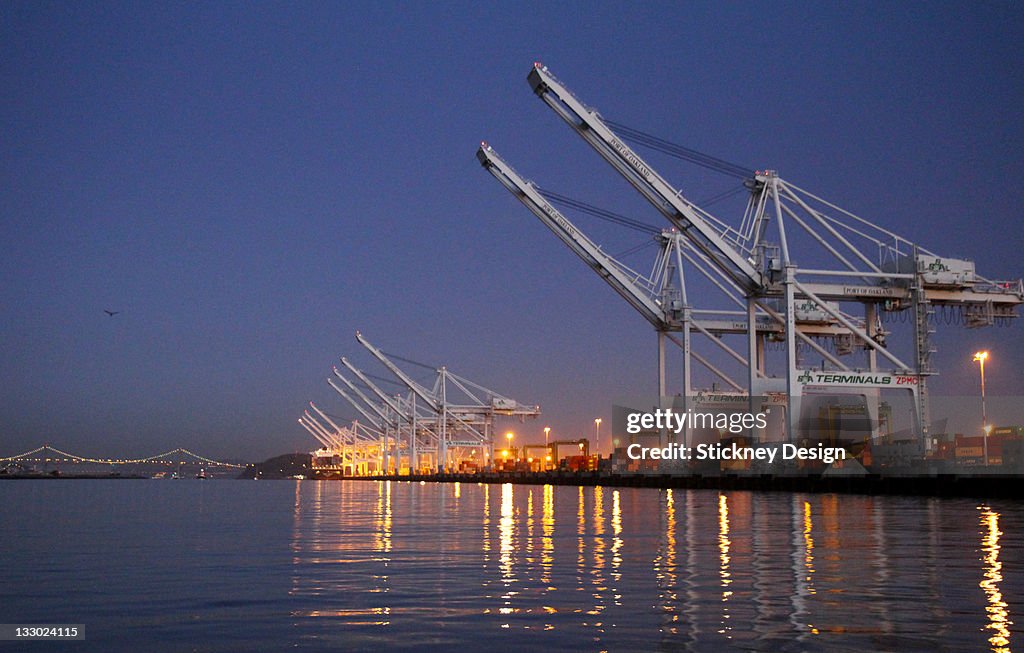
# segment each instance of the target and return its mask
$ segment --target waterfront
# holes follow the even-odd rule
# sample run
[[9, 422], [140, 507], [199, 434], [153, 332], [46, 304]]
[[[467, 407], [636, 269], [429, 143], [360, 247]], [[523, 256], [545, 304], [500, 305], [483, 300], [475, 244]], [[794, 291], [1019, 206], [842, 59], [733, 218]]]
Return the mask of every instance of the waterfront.
[[164, 482], [146, 481], [25, 481], [0, 484], [5, 582], [0, 587], [3, 623], [85, 623], [85, 650], [191, 650], [201, 651], [431, 649], [704, 650], [1013, 650], [1019, 637], [1013, 624], [1024, 599], [1021, 536], [1024, 512], [1017, 502], [905, 497], [633, 488], [413, 483], [393, 481]]

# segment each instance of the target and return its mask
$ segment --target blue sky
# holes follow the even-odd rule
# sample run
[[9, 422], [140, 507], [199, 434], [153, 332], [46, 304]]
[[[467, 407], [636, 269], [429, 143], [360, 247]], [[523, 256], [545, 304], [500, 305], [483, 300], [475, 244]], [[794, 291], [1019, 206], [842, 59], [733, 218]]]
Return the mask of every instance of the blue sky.
[[[305, 4], [7, 3], [0, 7], [0, 65], [4, 143], [0, 205], [0, 454], [29, 449], [44, 441], [86, 454], [147, 454], [181, 445], [211, 456], [258, 458], [314, 445], [294, 420], [310, 398], [340, 415], [351, 415], [324, 382], [340, 354], [379, 374], [352, 335], [358, 329], [386, 351], [449, 367], [479, 383], [543, 407], [544, 417], [513, 429], [538, 438], [544, 425], [573, 436], [609, 412], [616, 397], [654, 388], [654, 334], [640, 318], [479, 167], [473, 152], [483, 139], [541, 186], [660, 225], [664, 220], [531, 93], [524, 77], [539, 59], [604, 116], [752, 168], [774, 168], [791, 181], [946, 255], [974, 259], [985, 277], [1021, 277], [1022, 138], [1024, 9], [1013, 3], [880, 4], [751, 3], [350, 3]], [[968, 353], [985, 346], [994, 352], [986, 370], [991, 394], [1018, 394], [1024, 380], [1021, 325], [1005, 329], [943, 328], [937, 338], [938, 394], [973, 394], [978, 378]], [[656, 160], [658, 169], [695, 199], [713, 196], [722, 184], [678, 162]], [[613, 253], [643, 242], [638, 235], [582, 218], [580, 223]], [[649, 248], [635, 262], [642, 270], [653, 256]]]

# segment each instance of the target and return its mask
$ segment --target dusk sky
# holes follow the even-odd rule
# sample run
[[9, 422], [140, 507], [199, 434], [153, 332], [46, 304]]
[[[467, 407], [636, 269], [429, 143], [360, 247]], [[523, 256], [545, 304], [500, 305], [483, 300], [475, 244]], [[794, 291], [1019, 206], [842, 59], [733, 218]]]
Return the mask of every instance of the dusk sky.
[[[525, 77], [538, 59], [605, 117], [753, 169], [773, 168], [790, 181], [946, 256], [974, 259], [980, 274], [997, 280], [1024, 276], [1021, 208], [1024, 204], [1024, 6], [1019, 3], [308, 3], [6, 3], [0, 6], [3, 154], [0, 163], [0, 457], [48, 443], [85, 456], [151, 455], [180, 445], [210, 457], [256, 460], [317, 445], [295, 421], [309, 399], [340, 417], [356, 416], [324, 382], [342, 354], [372, 374], [385, 374], [353, 338], [356, 329], [384, 350], [451, 370], [521, 401], [541, 404], [543, 417], [510, 427], [528, 439], [542, 439], [544, 426], [565, 437], [592, 433], [594, 416], [609, 419], [615, 398], [655, 390], [655, 338], [651, 327], [481, 168], [474, 153], [482, 139], [538, 185], [663, 227], [669, 224], [531, 92]], [[992, 350], [986, 371], [990, 395], [1019, 395], [1024, 383], [1024, 323], [1005, 328], [940, 327], [934, 394], [977, 394], [976, 349]], [[676, 160], [651, 158], [659, 171], [696, 201], [730, 186]], [[578, 222], [613, 254], [643, 243], [645, 236], [582, 216]], [[628, 261], [646, 272], [655, 251], [648, 247]], [[737, 225], [740, 216], [724, 203], [720, 217]]]

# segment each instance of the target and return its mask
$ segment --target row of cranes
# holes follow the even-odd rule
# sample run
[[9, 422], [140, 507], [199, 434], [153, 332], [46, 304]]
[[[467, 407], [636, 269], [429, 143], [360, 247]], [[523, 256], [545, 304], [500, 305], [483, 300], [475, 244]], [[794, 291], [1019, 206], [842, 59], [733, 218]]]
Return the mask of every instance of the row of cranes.
[[489, 466], [495, 458], [494, 433], [496, 418], [536, 418], [540, 413], [540, 406], [527, 405], [468, 380], [443, 366], [433, 370], [434, 380], [429, 387], [417, 381], [357, 331], [356, 340], [398, 380], [377, 377], [377, 380], [401, 384], [406, 390], [397, 394], [386, 392], [368, 375], [343, 356], [340, 360], [346, 372], [335, 366], [327, 382], [358, 414], [359, 418], [340, 426], [329, 414], [312, 402], [297, 422], [324, 446], [314, 454], [314, 470], [346, 476], [477, 470]]
[[[872, 439], [878, 437], [883, 424], [878, 408], [883, 391], [898, 390], [908, 394], [914, 439], [924, 452], [930, 448], [927, 379], [936, 372], [932, 363], [935, 309], [959, 313], [967, 327], [979, 327], [1008, 322], [1024, 299], [1023, 281], [993, 281], [977, 275], [972, 262], [942, 256], [792, 184], [772, 170], [749, 171], [718, 167], [744, 179], [749, 198], [738, 222], [719, 219], [686, 198], [625, 141], [671, 154], [680, 147], [605, 119], [581, 101], [542, 64], [537, 63], [527, 76], [532, 91], [669, 221], [670, 227], [654, 232], [659, 250], [649, 276], [638, 272], [608, 254], [552, 204], [584, 206], [543, 190], [525, 178], [484, 142], [477, 153], [480, 164], [656, 329], [658, 349], [658, 391], [663, 400], [669, 395], [666, 378], [666, 340], [675, 343], [682, 352], [682, 386], [671, 406], [684, 412], [694, 400], [693, 364], [700, 364], [729, 389], [725, 393], [752, 412], [760, 412], [768, 404], [785, 406], [784, 417], [771, 433], [764, 429], [748, 434], [755, 441], [796, 440], [808, 434], [800, 431], [802, 398], [809, 395], [854, 396], [862, 399]], [[883, 316], [910, 314], [910, 342], [897, 349], [883, 323]], [[733, 374], [693, 348], [692, 337], [704, 337], [741, 371]], [[699, 275], [721, 294], [716, 301], [687, 293], [687, 280]], [[767, 343], [779, 343], [785, 358], [774, 363], [766, 354]], [[660, 433], [662, 446], [670, 435]]]

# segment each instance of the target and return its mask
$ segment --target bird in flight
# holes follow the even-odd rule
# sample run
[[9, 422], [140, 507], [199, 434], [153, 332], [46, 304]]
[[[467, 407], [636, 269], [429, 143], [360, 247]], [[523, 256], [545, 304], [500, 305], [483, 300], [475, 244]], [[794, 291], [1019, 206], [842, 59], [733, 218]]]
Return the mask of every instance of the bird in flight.
[[115, 315], [120, 313], [122, 311], [112, 311], [105, 309], [104, 308], [104, 312], [109, 316], [112, 317]]

